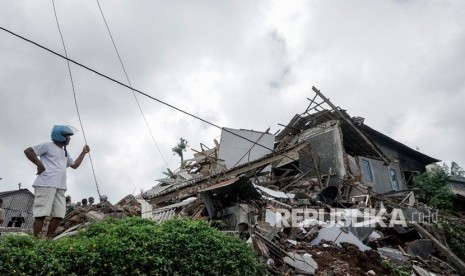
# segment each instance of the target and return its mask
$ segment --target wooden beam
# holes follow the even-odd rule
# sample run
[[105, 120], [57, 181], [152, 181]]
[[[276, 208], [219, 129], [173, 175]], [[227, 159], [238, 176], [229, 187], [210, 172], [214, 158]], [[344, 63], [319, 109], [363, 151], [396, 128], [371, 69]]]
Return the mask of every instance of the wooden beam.
[[234, 177], [264, 166], [268, 165], [285, 157], [287, 152], [301, 149], [308, 145], [308, 141], [304, 141], [291, 147], [286, 150], [282, 152], [271, 155], [251, 162], [232, 169], [226, 172], [216, 175], [212, 175], [209, 179], [205, 179], [196, 183], [171, 191], [165, 194], [160, 195], [146, 200], [153, 204], [157, 204], [172, 199], [176, 199], [179, 197], [183, 198], [197, 193], [199, 190], [204, 189], [210, 186], [214, 185], [220, 181]]
[[411, 225], [422, 235], [426, 238], [432, 240], [433, 243], [436, 249], [442, 253], [450, 261], [457, 270], [459, 272], [464, 272], [465, 270], [465, 263], [453, 253], [450, 249], [445, 246], [428, 231], [419, 224], [417, 223], [412, 222]]
[[386, 165], [390, 164], [390, 160], [374, 145], [372, 141], [367, 138], [366, 135], [362, 133], [354, 123], [353, 123], [351, 119], [346, 117], [343, 113], [326, 98], [318, 89], [313, 86], [312, 90], [320, 96], [335, 112], [339, 114], [342, 119], [347, 123], [361, 136], [364, 141], [368, 143], [372, 149], [376, 152]]

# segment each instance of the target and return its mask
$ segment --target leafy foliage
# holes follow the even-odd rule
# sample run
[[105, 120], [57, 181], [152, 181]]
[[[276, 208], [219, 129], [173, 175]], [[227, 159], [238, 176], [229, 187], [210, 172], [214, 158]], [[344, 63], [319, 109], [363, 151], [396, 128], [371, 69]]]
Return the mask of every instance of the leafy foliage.
[[164, 173], [167, 177], [171, 178], [175, 178], [176, 176], [175, 174], [171, 169], [167, 168], [166, 172], [163, 172], [163, 175]]
[[454, 176], [460, 176], [465, 177], [465, 171], [459, 164], [454, 161], [452, 161], [450, 166], [449, 166], [445, 163], [442, 164], [442, 169], [448, 174]]
[[383, 260], [381, 263], [382, 266], [389, 270], [391, 274], [389, 275], [398, 276], [408, 276], [412, 275], [411, 270], [409, 267], [395, 264], [391, 261], [387, 260]]
[[415, 187], [419, 188], [419, 194], [426, 202], [429, 206], [436, 208], [448, 210], [452, 209], [453, 205], [453, 200], [455, 196], [451, 191], [447, 185], [449, 177], [445, 170], [440, 167], [436, 167], [431, 170], [414, 177], [414, 180], [413, 180]]
[[185, 152], [188, 146], [188, 141], [181, 137], [180, 140], [180, 141], [176, 146], [172, 148], [172, 152], [179, 155], [181, 159], [181, 166], [182, 164], [184, 159], [183, 158], [183, 152]]
[[398, 276], [408, 276], [412, 275], [411, 271], [412, 271], [409, 267], [396, 264], [391, 261], [387, 260], [383, 260], [381, 263], [381, 264], [384, 268], [388, 269], [391, 274], [391, 275]]
[[465, 225], [459, 220], [443, 219], [438, 223], [437, 227], [440, 228], [441, 232], [444, 233], [444, 237], [446, 240], [450, 248], [461, 260], [465, 261]]
[[119, 219], [111, 219], [95, 223], [74, 237], [67, 237], [54, 241], [48, 242], [28, 236], [6, 236], [0, 244], [0, 275], [6, 275], [262, 275], [266, 274], [266, 269], [260, 264], [251, 248], [242, 241], [231, 236], [226, 235], [212, 228], [204, 222], [176, 219], [159, 224], [140, 218]]

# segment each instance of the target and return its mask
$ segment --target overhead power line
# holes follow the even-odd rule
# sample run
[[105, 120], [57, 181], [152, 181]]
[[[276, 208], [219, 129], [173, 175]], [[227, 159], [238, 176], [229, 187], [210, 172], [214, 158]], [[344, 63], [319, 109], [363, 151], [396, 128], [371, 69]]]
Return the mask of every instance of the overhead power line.
[[[189, 116], [201, 121], [216, 128], [221, 129], [233, 135], [265, 149], [269, 150], [270, 152], [275, 153], [275, 150], [250, 139], [246, 137], [242, 136], [227, 129], [219, 126], [202, 118], [188, 112], [168, 103], [161, 100], [139, 90], [131, 87], [123, 83], [108, 76], [93, 69], [58, 53], [38, 43], [24, 37], [16, 33], [5, 28], [0, 26], [0, 29], [8, 33], [32, 44], [68, 61], [76, 65], [94, 73], [113, 82], [125, 87], [142, 95], [153, 100], [158, 102], [175, 110]], [[296, 159], [281, 153], [279, 154], [284, 157], [288, 158], [294, 161], [298, 161]]]
[[[9, 30], [5, 28], [0, 26], [0, 29], [17, 37], [43, 49], [72, 63], [76, 65], [94, 73], [100, 76], [118, 84], [138, 93], [146, 97], [158, 102], [175, 110], [210, 125], [219, 129], [223, 129], [223, 128], [198, 116], [197, 116], [168, 103], [152, 96], [135, 88], [133, 88], [128, 85], [108, 76], [93, 69], [74, 60], [60, 54], [38, 43], [24, 37]], [[223, 130], [252, 143], [256, 143], [254, 141], [230, 131], [226, 129]], [[260, 144], [256, 144], [273, 152], [275, 150]]]
[[[74, 102], [76, 109], [80, 125], [86, 145], [88, 145], [87, 139], [85, 133], [85, 132], [80, 114], [76, 94], [74, 83], [73, 79], [70, 65], [67, 52], [66, 47], [64, 40], [59, 23], [58, 18], [56, 11], [54, 0], [52, 0], [52, 2], [53, 10], [58, 30], [62, 43], [64, 51], [67, 61], [67, 65], [72, 87]], [[100, 198], [101, 198], [101, 194], [100, 193], [98, 184], [92, 159], [90, 152], [88, 154], [94, 179], [99, 197]]]
[[98, 0], [96, 0], [99, 9], [101, 14], [107, 30], [112, 42], [114, 48], [119, 60], [121, 66], [126, 78], [127, 82], [131, 88], [132, 93], [142, 116], [146, 126], [152, 139], [152, 140], [156, 147], [167, 168], [169, 168], [169, 167], [166, 160], [159, 147], [157, 142], [156, 141], [153, 133], [150, 127], [137, 97], [134, 90], [123, 62], [116, 45], [115, 41], [113, 37], [106, 19], [100, 4]]

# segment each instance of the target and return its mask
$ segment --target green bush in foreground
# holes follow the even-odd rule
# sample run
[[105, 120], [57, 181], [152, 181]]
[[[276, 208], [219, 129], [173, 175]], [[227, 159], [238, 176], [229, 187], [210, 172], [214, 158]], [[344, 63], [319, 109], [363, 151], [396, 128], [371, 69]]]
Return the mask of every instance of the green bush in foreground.
[[242, 241], [231, 236], [226, 235], [212, 228], [202, 221], [198, 221], [175, 219], [159, 224], [139, 218], [130, 218], [121, 220], [111, 219], [102, 221], [91, 225], [74, 237], [70, 237], [48, 242], [28, 236], [14, 236], [4, 237], [0, 243], [0, 275], [262, 275], [266, 274], [266, 269], [258, 261], [252, 249]]

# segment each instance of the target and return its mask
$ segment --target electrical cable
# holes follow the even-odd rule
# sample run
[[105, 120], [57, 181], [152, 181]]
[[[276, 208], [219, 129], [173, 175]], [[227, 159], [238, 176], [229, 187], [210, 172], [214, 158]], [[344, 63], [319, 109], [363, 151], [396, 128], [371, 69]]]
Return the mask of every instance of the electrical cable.
[[137, 97], [133, 88], [132, 84], [130, 80], [123, 62], [118, 50], [114, 39], [112, 35], [108, 24], [100, 4], [98, 0], [96, 0], [98, 6], [104, 22], [111, 40], [120, 63], [125, 75], [127, 82], [131, 88], [132, 93], [145, 123], [151, 137], [157, 149], [167, 168], [169, 168], [169, 167], [166, 160], [159, 147], [158, 144], [155, 139], [152, 131], [150, 127]]
[[[125, 87], [151, 99], [182, 113], [219, 129], [223, 128], [202, 118], [190, 113], [175, 106], [152, 96], [135, 88], [131, 88], [131, 87], [117, 80], [95, 70], [74, 60], [60, 54], [42, 45], [24, 37], [13, 32], [0, 26], [0, 29], [17, 37], [22, 39], [43, 49], [76, 65], [94, 73], [113, 82]], [[226, 129], [223, 130], [231, 134], [241, 138], [252, 143], [256, 142]], [[275, 150], [260, 144], [256, 144], [273, 152]]]
[[[67, 59], [67, 65], [71, 83], [76, 110], [81, 129], [82, 129], [83, 137], [86, 145], [88, 145], [87, 139], [85, 133], [85, 132], [80, 114], [77, 99], [74, 83], [70, 66], [69, 59]], [[55, 18], [59, 33], [62, 43], [64, 51], [66, 57], [69, 57], [68, 56], [64, 40], [59, 23], [55, 5], [54, 0], [52, 0], [52, 4]], [[100, 198], [102, 197], [101, 196], [97, 180], [93, 163], [92, 158], [90, 152], [88, 154], [94, 179], [99, 197]]]
[[[175, 110], [205, 123], [212, 126], [225, 131], [235, 136], [259, 146], [270, 151], [270, 152], [275, 153], [275, 150], [261, 144], [257, 143], [254, 141], [231, 131], [225, 128], [219, 126], [202, 118], [190, 113], [175, 106], [152, 96], [135, 88], [133, 88], [117, 80], [95, 70], [74, 60], [60, 54], [38, 43], [24, 37], [20, 35], [1, 26], [0, 25], [0, 29], [8, 33], [32, 44], [57, 56], [67, 60], [72, 63], [106, 79], [125, 87], [142, 95], [153, 100], [158, 102]], [[281, 153], [279, 154], [284, 157], [288, 158], [294, 161], [298, 161], [296, 159]], [[339, 177], [334, 177], [336, 178], [344, 181], [344, 179]]]

